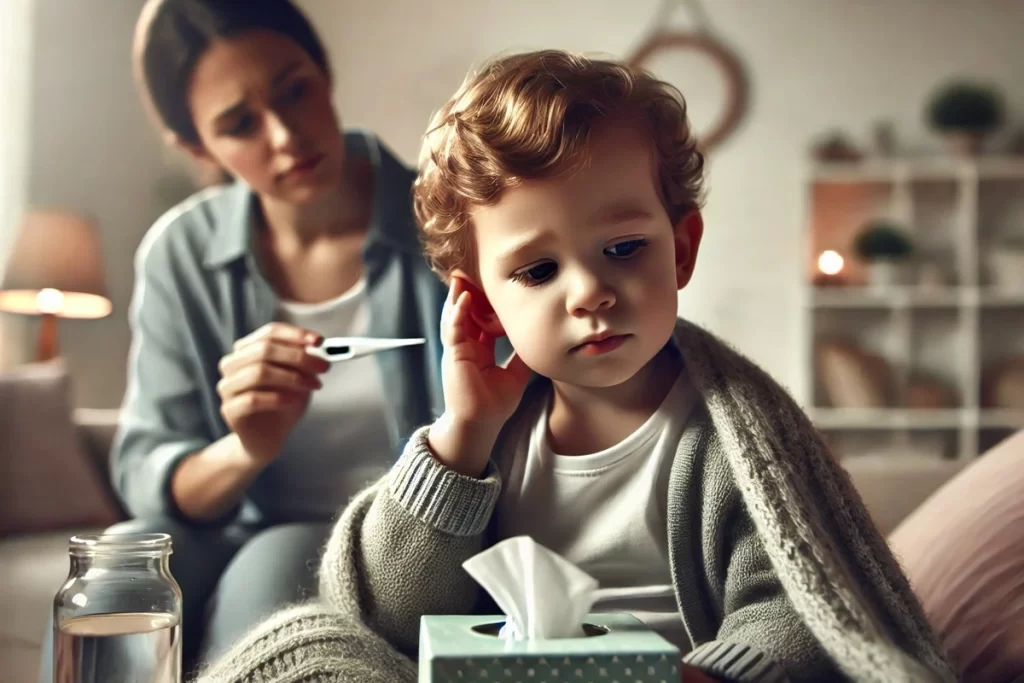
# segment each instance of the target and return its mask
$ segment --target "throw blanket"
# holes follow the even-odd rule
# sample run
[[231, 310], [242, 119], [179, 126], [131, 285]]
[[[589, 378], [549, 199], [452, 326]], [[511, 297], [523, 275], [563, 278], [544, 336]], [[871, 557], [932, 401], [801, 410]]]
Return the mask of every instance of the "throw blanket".
[[[754, 364], [698, 326], [680, 320], [674, 337], [695, 388], [702, 398], [745, 505], [773, 567], [795, 609], [819, 643], [849, 680], [885, 683], [956, 680], [909, 585], [883, 538], [876, 530], [849, 479], [807, 417], [783, 389]], [[392, 500], [373, 505], [375, 498], [396, 498], [396, 487], [409, 486], [408, 475], [403, 482], [385, 479], [356, 498], [343, 514], [327, 546], [321, 569], [321, 601], [280, 613], [255, 630], [202, 676], [204, 683], [240, 682], [387, 681], [411, 683], [416, 679], [415, 666], [377, 633], [393, 632], [387, 616], [366, 600], [367, 586], [398, 571], [423, 589], [410, 592], [418, 603], [402, 606], [406, 614], [425, 613], [452, 603], [437, 586], [431, 564], [442, 554], [469, 556], [478, 551], [482, 528], [456, 511], [436, 507], [421, 512], [420, 518], [449, 514], [443, 541], [436, 542], [431, 553], [418, 553], [411, 539], [407, 556], [397, 558], [374, 555], [375, 538], [361, 532], [368, 518], [385, 516], [400, 505]], [[411, 494], [423, 499], [422, 489]], [[420, 571], [409, 575], [411, 565]]]

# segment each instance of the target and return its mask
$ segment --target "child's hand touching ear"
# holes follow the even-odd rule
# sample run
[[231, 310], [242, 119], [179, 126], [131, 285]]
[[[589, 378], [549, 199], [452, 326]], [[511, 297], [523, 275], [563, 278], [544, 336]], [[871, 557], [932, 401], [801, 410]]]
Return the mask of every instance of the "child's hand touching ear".
[[468, 476], [478, 476], [483, 473], [498, 433], [517, 407], [531, 372], [516, 354], [505, 367], [498, 365], [495, 358], [495, 343], [498, 332], [474, 314], [475, 295], [482, 298], [482, 293], [472, 291], [470, 285], [460, 277], [452, 277], [449, 295], [441, 321], [441, 337], [443, 344], [442, 377], [446, 406], [445, 414], [430, 428], [429, 443], [435, 457], [449, 467]]

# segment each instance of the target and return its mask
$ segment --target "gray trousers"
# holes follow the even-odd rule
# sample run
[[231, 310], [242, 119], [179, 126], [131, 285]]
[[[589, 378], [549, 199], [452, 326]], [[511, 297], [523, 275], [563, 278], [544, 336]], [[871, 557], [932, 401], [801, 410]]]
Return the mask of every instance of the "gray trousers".
[[[294, 523], [256, 529], [235, 525], [216, 528], [190, 527], [170, 518], [131, 520], [111, 527], [107, 533], [169, 533], [172, 537], [171, 572], [181, 588], [183, 597], [182, 644], [184, 673], [211, 661], [224, 652], [247, 631], [282, 606], [312, 597], [316, 590], [316, 574], [321, 550], [332, 527], [326, 523]], [[51, 611], [42, 651], [40, 683], [51, 683], [53, 679], [53, 632]]]

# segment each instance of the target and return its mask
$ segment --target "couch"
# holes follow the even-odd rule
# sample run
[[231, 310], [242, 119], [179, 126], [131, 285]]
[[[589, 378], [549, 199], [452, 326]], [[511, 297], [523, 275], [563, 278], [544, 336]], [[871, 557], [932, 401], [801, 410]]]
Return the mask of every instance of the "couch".
[[[4, 580], [0, 586], [0, 680], [4, 683], [34, 683], [38, 675], [39, 648], [52, 598], [68, 572], [67, 539], [76, 533], [99, 530], [85, 525], [70, 524], [66, 529], [0, 538], [0, 575]], [[869, 510], [882, 532], [886, 534], [961, 467], [959, 462], [909, 457], [857, 458], [844, 461]], [[110, 444], [116, 426], [117, 410], [77, 410], [73, 413], [75, 427], [91, 463], [105, 472]]]
[[[54, 595], [68, 574], [69, 564], [67, 549], [69, 537], [79, 533], [95, 533], [103, 530], [90, 519], [84, 519], [81, 524], [69, 524], [66, 529], [5, 536], [0, 536], [0, 616], [0, 683], [35, 683], [38, 677], [40, 649], [43, 633]], [[91, 464], [101, 471], [106, 472], [109, 448], [117, 422], [118, 410], [76, 410], [74, 414], [74, 426]], [[112, 491], [108, 491], [111, 502], [116, 504]]]

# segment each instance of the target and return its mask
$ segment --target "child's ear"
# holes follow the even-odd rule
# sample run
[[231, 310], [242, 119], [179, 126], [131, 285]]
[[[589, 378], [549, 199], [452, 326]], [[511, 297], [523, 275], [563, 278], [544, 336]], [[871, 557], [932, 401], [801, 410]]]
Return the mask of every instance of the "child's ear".
[[459, 279], [464, 289], [470, 293], [470, 311], [474, 321], [488, 335], [495, 338], [505, 337], [505, 332], [495, 312], [481, 286], [471, 277], [459, 268], [451, 273], [450, 277]]
[[681, 216], [674, 229], [675, 258], [677, 282], [677, 288], [682, 289], [691, 281], [703, 233], [703, 219], [699, 210], [695, 209]]

